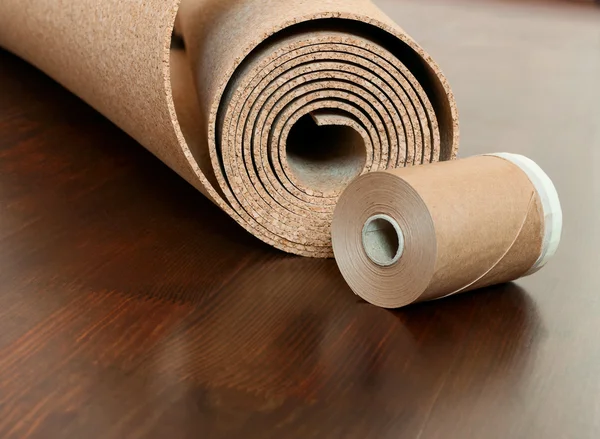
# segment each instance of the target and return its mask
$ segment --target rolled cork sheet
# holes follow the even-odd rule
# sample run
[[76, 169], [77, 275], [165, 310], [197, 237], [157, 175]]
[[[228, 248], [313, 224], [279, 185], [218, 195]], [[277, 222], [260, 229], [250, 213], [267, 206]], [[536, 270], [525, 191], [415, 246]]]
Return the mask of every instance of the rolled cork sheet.
[[330, 226], [335, 203], [342, 189], [356, 176], [368, 172], [455, 158], [458, 145], [458, 123], [454, 99], [445, 78], [431, 58], [403, 31], [368, 0], [185, 0], [99, 0], [1, 0], [0, 5], [0, 45], [37, 66], [117, 124], [258, 238], [284, 251], [312, 257], [332, 257]]
[[359, 177], [344, 190], [335, 211], [332, 226], [332, 238], [335, 257], [342, 274], [354, 292], [370, 303], [387, 308], [397, 308], [416, 302], [436, 299], [495, 284], [510, 281], [535, 272], [544, 266], [557, 250], [562, 230], [562, 213], [557, 192], [552, 182], [539, 166], [529, 159], [518, 154], [500, 153], [453, 161], [373, 173]]

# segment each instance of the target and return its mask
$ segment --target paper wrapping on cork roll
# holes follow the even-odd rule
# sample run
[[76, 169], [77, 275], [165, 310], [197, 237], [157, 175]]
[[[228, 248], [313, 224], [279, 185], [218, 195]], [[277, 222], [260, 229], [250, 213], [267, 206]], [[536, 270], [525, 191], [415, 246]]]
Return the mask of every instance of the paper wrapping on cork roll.
[[550, 179], [534, 162], [520, 155], [502, 153], [428, 165], [373, 173], [359, 177], [345, 189], [336, 208], [332, 226], [333, 249], [340, 270], [354, 292], [371, 303], [388, 308], [397, 308], [414, 302], [434, 299], [516, 279], [539, 270], [553, 255], [558, 247], [562, 225], [562, 214], [557, 193]]
[[[332, 257], [330, 227], [335, 201], [346, 184], [361, 173], [455, 158], [458, 142], [457, 114], [450, 88], [436, 64], [408, 35], [368, 0], [182, 0], [109, 0], [1, 0], [0, 5], [0, 44], [40, 68], [112, 120], [261, 240], [283, 250], [305, 256]], [[171, 46], [176, 17], [175, 45]]]

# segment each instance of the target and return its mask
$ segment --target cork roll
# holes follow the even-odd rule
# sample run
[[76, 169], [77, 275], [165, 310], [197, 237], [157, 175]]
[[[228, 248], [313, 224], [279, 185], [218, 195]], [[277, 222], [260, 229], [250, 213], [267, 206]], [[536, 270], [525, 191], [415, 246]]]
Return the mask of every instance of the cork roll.
[[[306, 256], [331, 257], [330, 227], [334, 206], [343, 188], [355, 177], [368, 172], [455, 158], [458, 146], [458, 119], [454, 99], [444, 76], [430, 57], [402, 30], [368, 0], [182, 0], [103, 0], [3, 0], [0, 4], [0, 45], [36, 65], [117, 124], [258, 238], [282, 250]], [[184, 49], [172, 48], [172, 37], [177, 17], [176, 36], [184, 42]]]

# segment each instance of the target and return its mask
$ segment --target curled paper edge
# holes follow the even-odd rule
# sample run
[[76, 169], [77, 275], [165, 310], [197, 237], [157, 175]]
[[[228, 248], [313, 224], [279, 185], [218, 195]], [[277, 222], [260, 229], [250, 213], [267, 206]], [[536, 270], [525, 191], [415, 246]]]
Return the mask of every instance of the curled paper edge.
[[544, 219], [544, 232], [542, 248], [540, 255], [534, 264], [525, 274], [525, 276], [532, 274], [540, 270], [555, 254], [558, 248], [560, 242], [562, 231], [562, 211], [557, 191], [553, 183], [546, 173], [532, 160], [522, 155], [511, 153], [492, 153], [484, 155], [499, 157], [511, 162], [519, 167], [527, 176], [534, 186], [541, 200]]

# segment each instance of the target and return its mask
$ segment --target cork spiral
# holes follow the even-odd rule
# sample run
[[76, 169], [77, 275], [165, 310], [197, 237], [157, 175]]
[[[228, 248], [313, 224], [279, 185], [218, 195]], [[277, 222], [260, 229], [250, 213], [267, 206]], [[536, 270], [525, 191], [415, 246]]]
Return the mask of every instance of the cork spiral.
[[0, 45], [36, 65], [117, 124], [258, 238], [284, 251], [306, 256], [332, 257], [330, 228], [334, 207], [341, 192], [352, 179], [365, 173], [455, 158], [458, 146], [458, 119], [455, 103], [447, 81], [428, 54], [369, 0], [181, 0], [50, 0], [3, 0], [0, 4]]
[[344, 190], [335, 211], [332, 227], [332, 238], [335, 257], [342, 274], [354, 292], [369, 302], [387, 308], [396, 308], [416, 302], [435, 299], [495, 284], [511, 281], [539, 270], [553, 255], [558, 247], [562, 226], [562, 214], [556, 190], [548, 176], [532, 161], [520, 155], [504, 154], [480, 156], [448, 162], [373, 173], [359, 177]]

